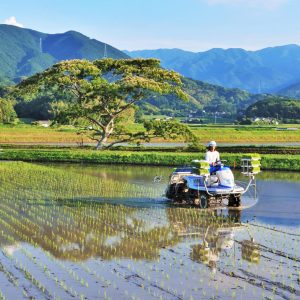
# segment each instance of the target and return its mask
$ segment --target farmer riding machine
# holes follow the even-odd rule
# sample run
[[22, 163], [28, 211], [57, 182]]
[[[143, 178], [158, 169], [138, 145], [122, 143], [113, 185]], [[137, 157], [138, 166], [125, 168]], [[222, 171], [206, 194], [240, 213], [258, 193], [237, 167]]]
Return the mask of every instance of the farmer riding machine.
[[224, 161], [218, 161], [215, 167], [210, 166], [208, 162], [204, 160], [193, 160], [189, 166], [186, 166], [175, 168], [170, 176], [169, 183], [166, 190], [166, 197], [176, 204], [181, 204], [194, 205], [203, 208], [226, 206], [231, 207], [241, 207], [242, 195], [245, 194], [251, 186], [256, 190], [256, 186], [255, 175], [260, 172], [260, 156], [257, 154], [251, 154], [249, 155], [244, 155], [241, 160], [241, 166], [242, 174], [248, 178], [247, 186], [242, 186], [236, 183], [231, 169], [223, 164]]

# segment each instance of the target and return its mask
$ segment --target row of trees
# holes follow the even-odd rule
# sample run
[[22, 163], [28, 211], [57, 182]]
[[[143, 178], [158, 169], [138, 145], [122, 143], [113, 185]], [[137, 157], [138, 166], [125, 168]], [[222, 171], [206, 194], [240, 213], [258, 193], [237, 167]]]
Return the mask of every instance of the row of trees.
[[262, 118], [271, 118], [283, 120], [284, 119], [296, 120], [300, 120], [300, 100], [285, 99], [274, 97], [272, 98], [263, 100], [255, 103], [249, 106], [246, 111], [245, 115], [249, 118], [253, 118], [257, 117]]

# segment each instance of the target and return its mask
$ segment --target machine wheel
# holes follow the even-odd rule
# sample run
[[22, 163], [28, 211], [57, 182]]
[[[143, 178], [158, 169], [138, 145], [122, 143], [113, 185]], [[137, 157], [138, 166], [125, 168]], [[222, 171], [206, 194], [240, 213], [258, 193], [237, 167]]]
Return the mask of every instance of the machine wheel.
[[230, 195], [228, 205], [228, 207], [239, 207], [241, 204], [241, 196], [239, 195]]
[[166, 197], [169, 199], [173, 199], [175, 194], [175, 184], [171, 184], [173, 185], [169, 185], [166, 192]]
[[200, 199], [199, 198], [195, 198], [194, 197], [193, 202], [192, 204], [198, 206], [200, 206]]
[[188, 195], [188, 203], [191, 205], [199, 206], [200, 204], [199, 196], [199, 192], [198, 192], [194, 190], [190, 190], [189, 188]]
[[199, 201], [200, 207], [204, 209], [204, 208], [208, 208], [209, 206], [209, 196], [207, 194], [203, 193], [199, 195], [201, 196], [200, 197]]
[[175, 191], [174, 195], [174, 199], [175, 203], [182, 204], [186, 204], [187, 202], [187, 197], [188, 189], [186, 185], [186, 182], [182, 182], [184, 183], [180, 183], [176, 184], [174, 189]]

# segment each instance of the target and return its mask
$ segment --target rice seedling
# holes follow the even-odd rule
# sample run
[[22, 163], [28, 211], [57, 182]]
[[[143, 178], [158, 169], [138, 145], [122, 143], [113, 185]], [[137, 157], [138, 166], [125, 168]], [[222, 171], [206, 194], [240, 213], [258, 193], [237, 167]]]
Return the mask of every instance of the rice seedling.
[[242, 223], [240, 212], [233, 216], [221, 211], [212, 211], [189, 208], [171, 207], [165, 204], [154, 205], [126, 205], [127, 198], [142, 199], [156, 198], [162, 192], [154, 185], [147, 185], [111, 176], [102, 177], [74, 168], [65, 168], [25, 163], [8, 162], [0, 164], [0, 245], [3, 255], [0, 266], [0, 274], [17, 289], [6, 294], [5, 286], [0, 283], [0, 299], [12, 298], [17, 292], [23, 298], [38, 295], [42, 298], [65, 299], [72, 297], [79, 299], [99, 298], [108, 299], [124, 298], [131, 299], [146, 299], [157, 298], [166, 299], [183, 298], [188, 299], [211, 298], [276, 298], [281, 297], [296, 298], [300, 296], [299, 285], [300, 278], [299, 267], [300, 259], [297, 251], [300, 243], [300, 233], [298, 228], [283, 228], [265, 225], [258, 222]]

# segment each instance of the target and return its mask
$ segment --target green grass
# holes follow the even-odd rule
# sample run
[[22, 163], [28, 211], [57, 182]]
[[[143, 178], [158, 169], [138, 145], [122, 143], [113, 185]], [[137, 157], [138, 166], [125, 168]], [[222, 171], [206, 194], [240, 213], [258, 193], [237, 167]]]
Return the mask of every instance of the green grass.
[[[227, 146], [219, 146], [218, 151], [222, 153], [248, 153], [271, 154], [300, 154], [300, 146], [291, 146], [269, 145], [245, 145], [243, 146], [229, 145]], [[116, 151], [154, 152], [187, 152], [198, 152], [205, 151], [206, 147], [204, 145], [202, 148], [198, 147], [195, 148], [187, 146], [178, 147], [174, 148], [174, 147], [171, 143], [169, 146], [165, 145], [160, 147], [161, 146], [137, 146], [131, 145], [125, 146], [115, 146], [109, 150]], [[53, 149], [84, 150], [95, 150], [95, 146], [91, 145], [83, 145], [53, 144], [4, 144], [0, 147], [3, 149], [26, 149], [33, 150], [31, 149], [49, 150]]]
[[[175, 166], [189, 164], [194, 159], [203, 159], [204, 153], [174, 153], [156, 152], [156, 153], [144, 151], [145, 152], [123, 151], [98, 151], [94, 150], [64, 149], [5, 149], [1, 155], [1, 159], [6, 160], [34, 161], [45, 162], [82, 162], [108, 164], [121, 164], [158, 165]], [[296, 171], [300, 171], [300, 155], [264, 154], [266, 155], [262, 155], [262, 169], [292, 170]], [[227, 164], [233, 166], [238, 166], [241, 158], [243, 154], [227, 153], [222, 153], [221, 158], [227, 160]]]
[[208, 126], [210, 127], [193, 128], [193, 131], [198, 138], [203, 141], [214, 140], [218, 142], [229, 143], [287, 143], [300, 142], [300, 131], [278, 131], [273, 127], [244, 127], [238, 126], [234, 127], [230, 126], [226, 127], [222, 126]]

